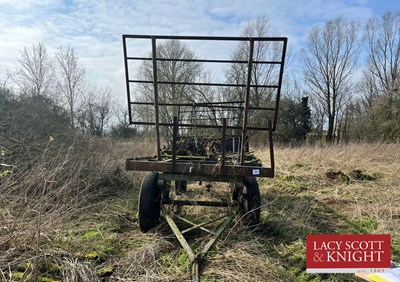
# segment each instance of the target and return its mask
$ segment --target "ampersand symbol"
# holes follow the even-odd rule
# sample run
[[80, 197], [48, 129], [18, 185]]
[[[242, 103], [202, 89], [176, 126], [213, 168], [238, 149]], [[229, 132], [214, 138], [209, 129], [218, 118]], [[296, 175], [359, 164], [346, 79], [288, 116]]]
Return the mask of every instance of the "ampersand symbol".
[[316, 262], [324, 262], [323, 257], [325, 255], [321, 254], [317, 253], [319, 252], [315, 252], [314, 255], [313, 259], [315, 263]]

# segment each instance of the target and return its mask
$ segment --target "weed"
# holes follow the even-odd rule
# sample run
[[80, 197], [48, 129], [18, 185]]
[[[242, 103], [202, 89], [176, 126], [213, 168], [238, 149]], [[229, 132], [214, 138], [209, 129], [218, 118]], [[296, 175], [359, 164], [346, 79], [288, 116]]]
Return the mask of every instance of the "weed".
[[106, 277], [111, 276], [114, 270], [113, 267], [109, 266], [105, 266], [105, 267], [98, 268], [96, 271], [96, 275], [99, 277]]
[[391, 249], [392, 247], [392, 257], [394, 261], [398, 264], [400, 263], [400, 236], [398, 235], [393, 237], [392, 238], [392, 244]]
[[81, 236], [83, 237], [81, 238], [86, 239], [93, 239], [94, 237], [98, 237], [100, 235], [100, 231], [98, 230], [90, 230]]
[[299, 163], [297, 163], [293, 165], [292, 168], [294, 170], [300, 170], [308, 168], [306, 166], [306, 165]]
[[364, 219], [354, 220], [353, 222], [356, 227], [357, 228], [359, 233], [367, 234], [371, 234], [375, 232], [377, 229], [379, 225], [374, 219], [368, 218], [362, 218]]

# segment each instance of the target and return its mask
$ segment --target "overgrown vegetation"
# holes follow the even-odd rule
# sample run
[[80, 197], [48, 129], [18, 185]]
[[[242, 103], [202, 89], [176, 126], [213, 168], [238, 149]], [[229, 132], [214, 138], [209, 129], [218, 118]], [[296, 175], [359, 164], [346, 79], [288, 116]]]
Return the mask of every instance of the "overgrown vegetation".
[[[166, 226], [162, 224], [158, 232], [147, 234], [140, 233], [136, 219], [138, 190], [142, 175], [128, 175], [123, 169], [124, 159], [131, 156], [151, 155], [153, 148], [136, 141], [131, 143], [81, 136], [75, 138], [69, 146], [58, 141], [48, 141], [38, 160], [29, 168], [21, 167], [0, 178], [0, 247], [2, 254], [0, 260], [1, 280], [10, 281], [185, 281], [189, 279], [190, 265], [186, 256]], [[305, 235], [312, 233], [387, 233], [392, 235], [392, 260], [400, 262], [398, 250], [400, 242], [398, 172], [399, 145], [371, 144], [355, 144], [336, 147], [325, 147], [277, 148], [277, 175], [275, 179], [260, 179], [262, 198], [261, 225], [253, 232], [241, 229], [239, 225], [232, 226], [209, 255], [203, 270], [203, 281], [342, 281], [357, 280], [351, 275], [318, 275], [305, 273]], [[267, 153], [263, 148], [256, 152], [258, 156], [268, 158]], [[213, 210], [201, 209], [202, 216], [212, 215]], [[336, 172], [338, 177], [328, 177], [328, 172]], [[196, 209], [190, 210], [196, 218]]]

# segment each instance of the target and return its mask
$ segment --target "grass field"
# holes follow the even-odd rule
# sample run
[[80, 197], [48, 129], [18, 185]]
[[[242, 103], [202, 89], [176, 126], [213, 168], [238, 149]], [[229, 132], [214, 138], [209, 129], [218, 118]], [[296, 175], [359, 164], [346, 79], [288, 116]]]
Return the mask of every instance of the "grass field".
[[[156, 232], [144, 234], [139, 231], [137, 220], [137, 204], [139, 187], [143, 173], [124, 172], [124, 160], [129, 157], [147, 156], [152, 154], [151, 142], [124, 143], [108, 140], [83, 140], [67, 148], [50, 145], [39, 161], [28, 167], [0, 177], [0, 281], [190, 281], [190, 265], [188, 257], [174, 238], [164, 222]], [[400, 144], [352, 144], [340, 146], [310, 146], [290, 148], [284, 147], [275, 147], [276, 175], [275, 179], [259, 179], [262, 201], [261, 223], [255, 231], [247, 231], [239, 225], [232, 225], [209, 254], [202, 270], [202, 281], [358, 281], [354, 275], [348, 274], [306, 274], [305, 269], [305, 235], [312, 233], [384, 233], [392, 235], [392, 260], [400, 263]], [[193, 217], [212, 216], [213, 210], [187, 210]], [[268, 164], [268, 153], [263, 147], [255, 150], [257, 156]], [[213, 192], [202, 192], [204, 196], [218, 194], [217, 186]]]

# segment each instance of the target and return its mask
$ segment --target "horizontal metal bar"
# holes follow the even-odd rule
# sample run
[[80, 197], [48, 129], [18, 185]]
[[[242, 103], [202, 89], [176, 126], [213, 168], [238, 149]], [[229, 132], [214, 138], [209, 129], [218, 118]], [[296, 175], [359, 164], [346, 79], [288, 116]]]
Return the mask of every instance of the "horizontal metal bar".
[[173, 200], [169, 199], [169, 200], [163, 202], [164, 204], [169, 205], [175, 205], [182, 206], [186, 205], [191, 206], [200, 206], [219, 207], [228, 207], [230, 203], [226, 202], [208, 201], [199, 201], [179, 200]]
[[[239, 106], [230, 106], [222, 105], [223, 104], [231, 103], [229, 104], [239, 103], [243, 103], [240, 101], [238, 102], [225, 102], [205, 103], [160, 103], [157, 105], [162, 106], [170, 106], [191, 107], [204, 107], [227, 108], [238, 109], [242, 109], [245, 107]], [[249, 107], [249, 109], [256, 110], [267, 110], [274, 111], [277, 109], [270, 107]], [[131, 105], [147, 105], [154, 106], [154, 103], [150, 102], [130, 102]]]
[[[222, 129], [222, 124], [221, 126], [217, 125], [205, 124], [191, 124], [179, 123], [178, 125], [179, 127], [198, 128], [211, 128]], [[154, 124], [156, 123], [152, 122], [151, 122], [131, 121], [130, 124], [135, 125], [156, 125]], [[260, 131], [269, 131], [268, 127], [252, 127], [250, 126], [246, 128], [249, 130]], [[227, 129], [241, 129], [241, 127], [239, 126], [226, 126]], [[173, 126], [173, 123], [162, 123], [162, 122], [158, 125], [163, 126]]]
[[[248, 63], [248, 61], [240, 60], [227, 60], [207, 59], [183, 59], [157, 58], [157, 61], [181, 62], [189, 62], [210, 63]], [[153, 58], [145, 57], [130, 56], [125, 59], [130, 60], [149, 61], [153, 60], [151, 59]], [[276, 64], [278, 65], [283, 63], [280, 61], [255, 61], [252, 63], [257, 64], [269, 64], [271, 65]]]
[[[241, 104], [244, 102], [242, 101], [231, 101], [229, 102], [223, 101], [219, 102], [202, 102], [196, 103], [198, 102], [190, 103], [159, 103], [159, 105], [168, 106], [180, 106], [195, 107], [199, 107], [218, 106], [220, 103], [221, 105], [226, 104]], [[135, 102], [131, 102], [131, 104], [144, 105], [154, 105], [154, 103], [152, 102], [145, 102], [133, 101]]]
[[204, 231], [208, 233], [209, 234], [213, 235], [216, 234], [212, 231], [202, 226], [206, 225], [206, 223], [201, 223], [196, 225], [195, 225], [182, 231], [182, 234], [185, 234], [193, 230], [199, 229]]
[[126, 170], [139, 171], [155, 171], [159, 172], [180, 174], [197, 175], [203, 176], [206, 175], [212, 175], [243, 176], [272, 177], [274, 176], [274, 170], [268, 167], [252, 166], [226, 165], [224, 171], [221, 170], [221, 166], [219, 163], [213, 164], [204, 164], [200, 162], [188, 162], [182, 163], [176, 162], [174, 171], [173, 171], [171, 162], [159, 161], [147, 161], [131, 159], [126, 159]]
[[225, 218], [229, 215], [225, 215], [221, 216], [206, 222], [204, 222], [197, 224], [185, 218], [178, 216], [176, 217], [179, 219], [180, 219], [189, 224], [193, 226], [182, 231], [182, 234], [184, 234], [192, 230], [196, 229], [200, 229], [210, 234], [215, 235], [215, 232], [203, 227], [204, 226], [205, 226], [220, 220]]
[[242, 177], [238, 177], [225, 175], [198, 175], [180, 174], [166, 173], [162, 173], [160, 174], [159, 175], [159, 179], [164, 180], [173, 180], [177, 181], [182, 180], [190, 181], [215, 182], [234, 183], [236, 182], [241, 183], [243, 182]]
[[122, 39], [150, 39], [154, 37], [154, 38], [159, 39], [165, 39], [188, 40], [205, 40], [228, 41], [248, 41], [252, 40], [257, 41], [271, 41], [273, 42], [278, 41], [285, 42], [287, 41], [287, 37], [235, 37], [213, 36], [179, 36], [173, 35], [175, 36], [161, 35], [131, 35], [125, 34], [121, 36], [124, 38]]
[[[220, 83], [211, 83], [191, 82], [181, 82], [161, 81], [157, 81], [158, 84], [173, 85], [182, 85], [203, 86], [213, 86], [240, 87], [246, 87], [246, 84], [240, 84]], [[250, 87], [253, 88], [279, 88], [279, 86], [277, 85], [259, 85], [251, 84]], [[131, 79], [127, 81], [130, 83], [146, 83], [150, 84], [154, 83], [154, 81], [146, 80], [131, 80]]]

